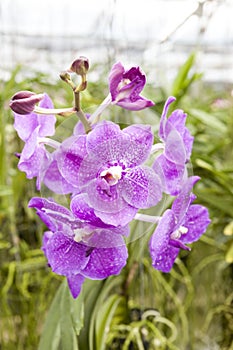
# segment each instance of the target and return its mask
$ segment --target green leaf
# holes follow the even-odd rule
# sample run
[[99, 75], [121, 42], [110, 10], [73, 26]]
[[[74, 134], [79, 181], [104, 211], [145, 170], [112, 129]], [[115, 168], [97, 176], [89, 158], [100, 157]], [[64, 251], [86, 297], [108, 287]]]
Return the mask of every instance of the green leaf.
[[192, 53], [181, 67], [179, 70], [177, 75], [173, 82], [171, 92], [171, 94], [177, 98], [177, 100], [183, 96], [189, 87], [195, 80], [199, 79], [203, 75], [195, 73], [189, 78], [188, 75], [195, 62], [195, 53]]
[[76, 300], [72, 299], [67, 283], [63, 283], [62, 287], [62, 291], [60, 303], [60, 318], [61, 344], [61, 348], [64, 349], [74, 350], [78, 350], [77, 335], [74, 328], [74, 321], [73, 316], [75, 316], [75, 325], [79, 327], [77, 327], [78, 333], [82, 326], [81, 316], [82, 314], [81, 312], [74, 315], [74, 310], [75, 312], [74, 306], [76, 302], [78, 311], [81, 311], [83, 303], [82, 298], [79, 299], [79, 296]]
[[219, 133], [226, 133], [227, 131], [227, 126], [222, 122], [213, 114], [211, 114], [199, 109], [192, 108], [188, 110], [187, 113], [194, 118], [195, 118], [204, 124], [211, 127], [212, 129], [216, 129]]
[[60, 305], [61, 299], [63, 292], [64, 285], [63, 284], [67, 281], [64, 281], [62, 285], [59, 288], [52, 303], [48, 313], [47, 316], [44, 326], [42, 335], [39, 344], [38, 350], [58, 350], [59, 348], [60, 341], [61, 337], [60, 324]]
[[80, 332], [83, 327], [84, 323], [84, 306], [83, 293], [81, 290], [81, 292], [77, 299], [73, 299], [70, 293], [69, 291], [69, 293], [71, 301], [70, 302], [70, 306], [71, 316], [73, 327], [76, 333], [76, 335], [79, 335]]
[[78, 344], [77, 337], [83, 325], [84, 312], [83, 309], [83, 300], [82, 291], [78, 299], [73, 299], [70, 293], [66, 280], [64, 280], [59, 289], [53, 301], [47, 316], [44, 327], [42, 335], [40, 341], [38, 350], [55, 350], [62, 349], [77, 350], [79, 349]]
[[[90, 325], [92, 318], [96, 302], [101, 291], [104, 281], [102, 280], [95, 280], [97, 281], [89, 280], [87, 279], [84, 283], [83, 287], [82, 288], [82, 294], [84, 301], [85, 316], [84, 321], [84, 326], [81, 330], [78, 339], [79, 348], [82, 349], [88, 350], [89, 348], [88, 343], [89, 345], [90, 329]], [[91, 342], [93, 342], [93, 339], [91, 339]]]
[[0, 197], [4, 196], [8, 196], [12, 195], [12, 189], [7, 186], [0, 186]]
[[102, 306], [101, 309], [101, 313], [98, 313], [98, 318], [97, 316], [95, 325], [96, 343], [96, 349], [100, 350], [104, 350], [105, 348], [106, 343], [106, 339], [109, 329], [111, 323], [114, 316], [116, 310], [118, 306], [122, 301], [123, 296], [120, 296], [116, 294], [113, 294], [108, 298]]
[[122, 274], [117, 276], [112, 276], [106, 279], [102, 285], [98, 295], [97, 295], [93, 305], [93, 309], [91, 311], [91, 315], [89, 327], [89, 349], [92, 350], [96, 350], [95, 344], [96, 334], [96, 320], [100, 317], [101, 317], [103, 310], [102, 311], [103, 304], [111, 294], [112, 291], [117, 287], [121, 286], [123, 282], [123, 278]]
[[220, 212], [224, 212], [229, 215], [232, 216], [233, 216], [232, 197], [228, 198], [230, 197], [222, 196], [221, 198], [221, 192], [220, 194], [214, 193], [210, 190], [204, 189], [206, 190], [200, 191], [196, 191], [199, 201], [202, 201], [202, 203], [208, 203], [209, 206], [213, 208], [216, 208], [220, 210]]

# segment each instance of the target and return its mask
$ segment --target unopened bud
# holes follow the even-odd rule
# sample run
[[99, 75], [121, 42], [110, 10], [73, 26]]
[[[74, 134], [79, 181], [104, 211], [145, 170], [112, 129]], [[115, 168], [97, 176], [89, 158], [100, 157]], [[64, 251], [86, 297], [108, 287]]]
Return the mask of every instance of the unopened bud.
[[30, 91], [20, 91], [13, 95], [13, 97], [11, 98], [9, 106], [15, 113], [19, 114], [24, 115], [32, 113], [34, 109], [36, 104], [41, 101], [44, 97], [44, 94], [36, 94]]
[[83, 56], [81, 56], [73, 62], [70, 68], [70, 70], [78, 75], [83, 76], [87, 74], [89, 67], [89, 62], [87, 58]]
[[60, 77], [63, 81], [67, 81], [66, 82], [71, 80], [70, 74], [66, 71], [64, 71], [60, 73]]

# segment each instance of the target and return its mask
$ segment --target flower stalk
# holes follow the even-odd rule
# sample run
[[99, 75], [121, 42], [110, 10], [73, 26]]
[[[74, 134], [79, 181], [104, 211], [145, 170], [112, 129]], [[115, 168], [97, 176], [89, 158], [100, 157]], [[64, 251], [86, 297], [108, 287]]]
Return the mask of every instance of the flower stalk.
[[45, 108], [37, 106], [35, 106], [34, 111], [34, 113], [46, 115], [49, 115], [54, 114], [59, 115], [65, 117], [67, 117], [75, 113], [75, 108], [73, 107], [67, 108], [53, 109], [55, 108], [49, 109], [51, 108]]
[[75, 108], [76, 113], [83, 125], [85, 130], [86, 134], [90, 132], [91, 131], [91, 127], [90, 123], [87, 119], [84, 113], [81, 108], [80, 99], [80, 91], [76, 91], [76, 89], [74, 92]]
[[156, 224], [158, 223], [161, 217], [159, 216], [153, 216], [145, 214], [139, 213], [137, 213], [134, 218], [134, 220], [143, 221], [143, 222], [147, 222], [151, 223]]

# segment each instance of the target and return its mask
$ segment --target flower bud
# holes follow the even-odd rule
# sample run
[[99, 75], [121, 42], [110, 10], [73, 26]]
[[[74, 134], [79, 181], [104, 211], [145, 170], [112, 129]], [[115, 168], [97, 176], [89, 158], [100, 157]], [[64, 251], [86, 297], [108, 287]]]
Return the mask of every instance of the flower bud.
[[44, 97], [44, 94], [36, 94], [30, 91], [20, 91], [13, 95], [10, 102], [9, 106], [15, 113], [23, 115], [30, 114], [34, 109], [36, 104], [41, 101]]
[[66, 71], [64, 71], [60, 73], [60, 77], [63, 81], [67, 81], [66, 82], [71, 80], [70, 74]]
[[80, 56], [79, 58], [74, 61], [73, 62], [70, 68], [70, 70], [78, 75], [83, 76], [87, 74], [89, 67], [89, 62], [87, 58], [83, 56]]

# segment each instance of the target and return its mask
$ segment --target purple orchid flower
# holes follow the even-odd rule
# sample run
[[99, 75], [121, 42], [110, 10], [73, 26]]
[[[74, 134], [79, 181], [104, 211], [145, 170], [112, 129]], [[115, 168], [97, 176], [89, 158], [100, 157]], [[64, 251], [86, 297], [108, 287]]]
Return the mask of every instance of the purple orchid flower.
[[44, 167], [41, 168], [41, 172], [40, 177], [38, 180], [38, 182], [42, 183], [49, 189], [55, 193], [64, 195], [74, 193], [78, 190], [74, 187], [68, 182], [65, 179], [62, 175], [58, 167], [57, 160], [58, 156], [59, 158], [60, 151], [59, 149], [50, 154], [50, 159], [46, 162], [44, 162]]
[[145, 108], [153, 106], [154, 104], [151, 100], [147, 100], [147, 99], [139, 95], [145, 85], [146, 81], [146, 77], [144, 73], [142, 73], [139, 67], [133, 67], [127, 71], [119, 61], [118, 63], [114, 64], [111, 70], [109, 77], [109, 85], [112, 102], [113, 103], [123, 108], [130, 110], [141, 110]]
[[186, 164], [190, 159], [193, 141], [194, 138], [191, 136], [189, 131], [185, 126], [186, 119], [187, 115], [183, 111], [178, 109], [174, 111], [168, 119], [166, 117], [169, 106], [175, 99], [174, 97], [169, 97], [166, 102], [164, 108], [161, 118], [158, 135], [163, 144], [163, 153], [156, 158], [152, 167], [162, 180], [163, 190], [166, 193], [173, 195], [177, 195], [182, 187], [182, 183], [187, 177], [187, 173]]
[[150, 240], [149, 247], [152, 260], [152, 264], [155, 269], [165, 272], [169, 272], [174, 264], [175, 260], [179, 253], [180, 249], [190, 250], [191, 249], [185, 245], [197, 241], [205, 231], [210, 222], [208, 211], [204, 206], [193, 204], [192, 203], [195, 197], [191, 192], [193, 186], [200, 178], [196, 176], [194, 176], [189, 178], [183, 186], [182, 190], [173, 203], [172, 208], [165, 211], [159, 223]]
[[128, 255], [124, 240], [122, 236], [127, 235], [129, 231], [128, 227], [114, 227], [102, 223], [100, 219], [96, 217], [92, 209], [88, 207], [84, 200], [83, 195], [80, 195], [79, 201], [75, 201], [72, 206], [73, 212], [53, 201], [42, 198], [32, 198], [28, 206], [37, 209], [37, 214], [47, 226], [49, 230], [44, 233], [42, 248], [47, 258], [49, 265], [55, 273], [66, 276], [71, 293], [74, 298], [78, 296], [85, 278], [96, 279], [104, 279], [112, 275], [119, 274], [123, 267], [125, 266]]
[[118, 125], [108, 121], [104, 121], [97, 124], [93, 130], [87, 135], [80, 135], [69, 139], [67, 143], [63, 145], [63, 153], [57, 161], [61, 173], [64, 178], [77, 189], [76, 193], [87, 193], [87, 204], [94, 209], [95, 215], [99, 217], [103, 222], [116, 226], [121, 225], [123, 226], [132, 220], [138, 209], [148, 208], [157, 204], [162, 196], [160, 180], [153, 169], [143, 164], [149, 156], [153, 141], [153, 135], [149, 126], [143, 125], [133, 125], [121, 130]]
[[[79, 120], [73, 130], [73, 135], [69, 137], [60, 144], [55, 151], [50, 154], [50, 161], [44, 162], [45, 166], [41, 171], [40, 181], [44, 183], [45, 186], [55, 193], [60, 194], [73, 194], [77, 192], [77, 188], [76, 188], [64, 178], [61, 173], [58, 166], [58, 161], [62, 156], [64, 148], [69, 148], [76, 139], [74, 136], [86, 135], [85, 130], [83, 124]], [[86, 117], [89, 118], [91, 114], [86, 114]], [[96, 125], [91, 126], [94, 128]]]
[[[14, 113], [14, 126], [19, 136], [25, 143], [24, 147], [19, 159], [18, 168], [22, 171], [24, 171], [29, 179], [39, 176], [40, 170], [44, 163], [46, 163], [49, 159], [49, 154], [46, 149], [44, 145], [43, 138], [47, 136], [52, 136], [55, 132], [55, 127], [56, 119], [54, 115], [39, 115], [33, 112], [32, 113], [25, 115]], [[53, 108], [52, 102], [47, 94], [44, 94], [44, 98], [40, 102], [39, 106], [45, 108]]]

